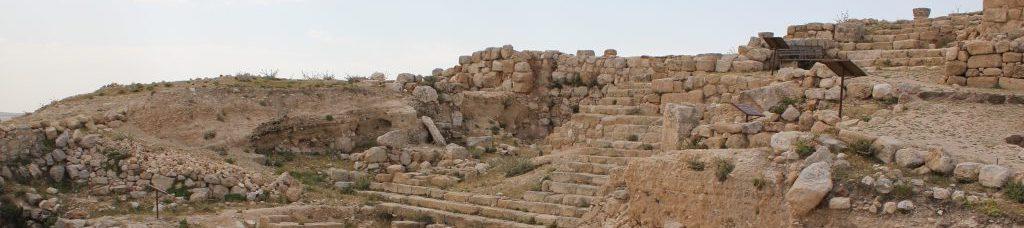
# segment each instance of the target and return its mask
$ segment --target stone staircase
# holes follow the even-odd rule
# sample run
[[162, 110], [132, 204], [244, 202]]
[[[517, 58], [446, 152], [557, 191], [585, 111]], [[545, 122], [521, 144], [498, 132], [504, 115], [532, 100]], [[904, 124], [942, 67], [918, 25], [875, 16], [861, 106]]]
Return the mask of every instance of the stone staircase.
[[580, 113], [574, 115], [570, 121], [555, 131], [549, 138], [549, 144], [561, 143], [560, 158], [551, 162], [555, 169], [543, 183], [541, 191], [529, 191], [524, 194], [524, 199], [528, 201], [560, 204], [578, 207], [588, 207], [594, 204], [601, 195], [601, 186], [608, 182], [610, 174], [623, 167], [633, 158], [650, 156], [658, 153], [663, 120], [658, 113], [657, 105], [648, 103], [649, 96], [655, 94], [650, 88], [650, 83], [632, 83], [608, 88], [604, 97], [595, 105], [580, 106]]
[[652, 91], [650, 82], [636, 82], [604, 87], [604, 96], [593, 103], [579, 106], [579, 112], [573, 115], [570, 120], [554, 130], [546, 140], [547, 148], [558, 156], [550, 163], [555, 169], [543, 182], [540, 191], [527, 191], [521, 199], [511, 199], [506, 197], [450, 191], [436, 188], [395, 183], [372, 183], [370, 189], [359, 194], [384, 201], [376, 207], [392, 214], [416, 217], [430, 217], [433, 222], [461, 227], [576, 227], [580, 219], [602, 195], [601, 186], [608, 182], [611, 173], [624, 167], [634, 158], [651, 156], [659, 152], [662, 121], [657, 105], [648, 101], [658, 95]]
[[358, 194], [388, 202], [379, 204], [377, 207], [390, 213], [413, 217], [420, 216], [426, 216], [431, 218], [433, 222], [452, 225], [459, 227], [574, 227], [580, 217], [586, 212], [586, 208], [577, 207], [560, 204], [527, 201], [490, 195], [451, 191], [435, 188], [389, 183], [373, 183], [368, 191], [362, 191]]

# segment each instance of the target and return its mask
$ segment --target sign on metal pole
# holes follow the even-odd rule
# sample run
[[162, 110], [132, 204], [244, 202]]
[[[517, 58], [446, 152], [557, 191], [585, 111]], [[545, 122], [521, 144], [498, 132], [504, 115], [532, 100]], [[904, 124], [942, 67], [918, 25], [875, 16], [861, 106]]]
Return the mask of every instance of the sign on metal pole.
[[731, 104], [737, 109], [744, 113], [745, 117], [745, 121], [750, 122], [749, 118], [750, 116], [754, 116], [763, 117], [764, 115], [763, 113], [756, 108], [750, 105], [746, 104], [742, 104], [730, 103]]
[[823, 65], [824, 64], [838, 76], [840, 77], [840, 90], [839, 107], [838, 116], [842, 117], [846, 86], [845, 85], [845, 78], [851, 77], [855, 77], [868, 76], [863, 70], [850, 60], [831, 60], [829, 61], [822, 61]]

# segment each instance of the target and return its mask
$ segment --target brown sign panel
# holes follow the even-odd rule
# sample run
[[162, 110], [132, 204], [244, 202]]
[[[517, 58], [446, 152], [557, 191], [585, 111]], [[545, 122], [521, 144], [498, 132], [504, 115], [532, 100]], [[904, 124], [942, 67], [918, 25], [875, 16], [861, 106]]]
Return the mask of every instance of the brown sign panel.
[[767, 38], [762, 38], [766, 43], [769, 47], [770, 49], [775, 50], [786, 49], [790, 49], [789, 45], [786, 42], [783, 38], [779, 37], [765, 37]]
[[859, 67], [850, 60], [835, 60], [833, 61], [823, 61], [822, 63], [826, 65], [828, 68], [841, 77], [854, 77], [867, 76], [867, 74]]
[[745, 104], [741, 104], [731, 103], [733, 106], [748, 116], [764, 116], [762, 112], [758, 111], [757, 108], [754, 107], [750, 105]]

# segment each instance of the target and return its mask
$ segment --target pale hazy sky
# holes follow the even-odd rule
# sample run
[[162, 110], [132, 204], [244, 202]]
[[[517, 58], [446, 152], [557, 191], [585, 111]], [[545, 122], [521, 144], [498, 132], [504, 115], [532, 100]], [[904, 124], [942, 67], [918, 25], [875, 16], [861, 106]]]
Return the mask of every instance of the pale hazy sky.
[[181, 80], [262, 69], [279, 69], [284, 77], [299, 77], [301, 71], [329, 71], [339, 75], [384, 72], [391, 76], [403, 72], [429, 74], [432, 69], [449, 67], [457, 63], [457, 57], [486, 47], [513, 44], [517, 50], [558, 50], [572, 54], [579, 49], [602, 50], [615, 47], [624, 56], [645, 55], [692, 54], [733, 50], [759, 31], [772, 31], [783, 36], [787, 25], [814, 22], [831, 22], [844, 10], [853, 18], [909, 19], [914, 7], [932, 7], [934, 16], [981, 10], [981, 0], [791, 0], [647, 1], [597, 0], [455, 1], [429, 0], [383, 1], [252, 0], [0, 0], [0, 111], [13, 112], [31, 111], [51, 101], [95, 90], [106, 84]]

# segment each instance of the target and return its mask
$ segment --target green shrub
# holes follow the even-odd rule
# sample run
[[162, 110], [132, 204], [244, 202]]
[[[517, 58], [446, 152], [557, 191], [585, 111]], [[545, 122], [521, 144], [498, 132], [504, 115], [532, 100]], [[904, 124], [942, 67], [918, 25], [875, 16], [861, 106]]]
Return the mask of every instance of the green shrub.
[[529, 158], [523, 157], [501, 157], [493, 159], [489, 162], [493, 170], [500, 172], [505, 173], [505, 177], [511, 177], [516, 176], [527, 173], [536, 168]]
[[653, 150], [654, 148], [654, 146], [650, 144], [643, 144], [641, 147], [641, 149], [646, 150]]
[[735, 165], [729, 160], [722, 158], [716, 158], [714, 162], [715, 168], [715, 174], [718, 181], [723, 182], [727, 179], [729, 174], [735, 169]]
[[325, 118], [326, 121], [333, 121], [334, 119], [333, 115], [326, 115]]
[[890, 106], [899, 103], [899, 99], [896, 97], [889, 97], [891, 98], [887, 98], [880, 101], [881, 103], [881, 104]]
[[799, 140], [801, 141], [797, 141], [794, 145], [795, 149], [795, 151], [801, 158], [805, 158], [809, 156], [815, 152], [815, 149], [811, 146], [805, 141]]
[[762, 190], [766, 185], [767, 187], [768, 182], [764, 179], [760, 177], [758, 177], [752, 180], [752, 182], [753, 186], [758, 190]]
[[635, 135], [629, 135], [627, 138], [628, 141], [634, 142], [639, 141], [639, 136]]
[[705, 168], [705, 162], [701, 161], [699, 157], [693, 157], [686, 161], [688, 168], [695, 171], [703, 171]]
[[173, 187], [167, 191], [167, 192], [176, 197], [182, 197], [187, 198], [193, 193], [187, 190], [189, 189], [183, 185], [180, 187]]
[[849, 146], [848, 151], [852, 153], [867, 157], [873, 156], [875, 154], [875, 150], [872, 146], [872, 142], [868, 140], [860, 140], [853, 143]]
[[224, 196], [224, 200], [228, 202], [242, 202], [246, 200], [246, 196], [241, 194], [233, 193], [229, 193]]
[[325, 183], [327, 178], [323, 175], [319, 174], [315, 172], [307, 171], [294, 171], [289, 173], [293, 177], [305, 185], [314, 186], [321, 185]]
[[893, 184], [893, 189], [890, 193], [891, 196], [896, 199], [908, 199], [912, 197], [914, 192], [912, 186], [905, 184], [895, 184], [894, 186]]
[[209, 130], [205, 131], [203, 135], [203, 139], [208, 140], [210, 140], [216, 137], [217, 135], [216, 131], [211, 129], [212, 130]]
[[351, 187], [355, 190], [361, 190], [359, 191], [367, 190], [369, 189], [372, 182], [372, 181], [371, 177], [367, 176], [363, 176], [356, 179]]
[[178, 224], [178, 228], [189, 228], [190, 226], [186, 219], [181, 219]]
[[1010, 181], [1004, 188], [1004, 195], [1008, 198], [1016, 202], [1020, 203], [1024, 203], [1024, 185], [1019, 182], [1015, 181]]

